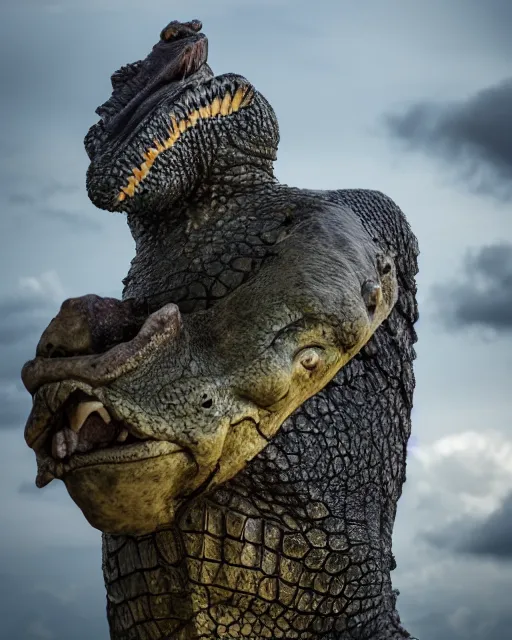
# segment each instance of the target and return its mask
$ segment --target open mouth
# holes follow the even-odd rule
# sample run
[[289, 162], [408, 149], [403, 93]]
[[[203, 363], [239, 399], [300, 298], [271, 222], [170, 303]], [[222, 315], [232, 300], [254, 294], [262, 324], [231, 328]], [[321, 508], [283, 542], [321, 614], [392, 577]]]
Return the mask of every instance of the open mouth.
[[141, 439], [134, 436], [123, 422], [113, 419], [102, 403], [81, 391], [73, 392], [55, 418], [55, 427], [45, 443], [45, 451], [56, 460], [65, 460], [76, 454], [84, 454], [97, 450], [116, 446], [140, 443]]
[[175, 170], [169, 167], [182, 163], [180, 153], [165, 154], [176, 145], [188, 144], [185, 139], [191, 140], [190, 147], [194, 154], [206, 143], [214, 145], [219, 136], [211, 131], [222, 131], [218, 121], [252, 105], [255, 97], [254, 89], [246, 79], [234, 74], [215, 76], [208, 63], [208, 39], [200, 32], [201, 24], [198, 20], [187, 23], [172, 22], [162, 32], [160, 40], [145, 59], [122, 67], [112, 77], [113, 92], [110, 98], [95, 111], [102, 119], [90, 128], [85, 140], [85, 146], [91, 162], [88, 172], [87, 185], [89, 196], [97, 207], [113, 211], [127, 211], [154, 200], [154, 183], [151, 178], [155, 176], [161, 187], [173, 183]]
[[35, 451], [38, 463], [37, 487], [43, 487], [56, 477], [61, 479], [67, 474], [79, 468], [104, 464], [126, 463], [178, 452], [184, 450], [177, 444], [152, 438], [140, 433], [136, 428], [120, 418], [112, 408], [109, 410], [98, 396], [102, 395], [100, 390], [90, 388], [82, 383], [67, 382], [45, 385], [38, 390], [31, 415], [28, 422], [25, 435], [27, 442]]
[[134, 196], [138, 187], [148, 175], [158, 157], [177, 143], [188, 130], [201, 126], [214, 119], [220, 119], [235, 113], [251, 105], [254, 97], [253, 87], [243, 78], [227, 74], [212, 79], [199, 87], [193, 87], [185, 90], [180, 99], [183, 108], [173, 110], [166, 119], [168, 122], [165, 134], [155, 137], [151, 144], [141, 156], [139, 166], [134, 167], [125, 184], [121, 187], [117, 197], [119, 202]]
[[[34, 402], [25, 430], [25, 441], [35, 452], [38, 465], [37, 486], [44, 486], [55, 478], [62, 478], [67, 473], [85, 466], [131, 462], [173, 454], [184, 450], [180, 445], [167, 441], [136, 423], [133, 413], [110, 397], [109, 383], [123, 373], [127, 373], [136, 367], [142, 358], [151, 358], [161, 347], [176, 341], [182, 329], [182, 321], [177, 306], [170, 303], [147, 317], [137, 334], [126, 342], [120, 342], [106, 351], [95, 354], [70, 357], [49, 357], [39, 356], [25, 364], [22, 371], [22, 379]], [[92, 308], [90, 298], [86, 296], [82, 304], [64, 305], [54, 321], [50, 336], [57, 326], [78, 328], [79, 343], [84, 324], [89, 326], [91, 312], [108, 335], [108, 327], [118, 319], [126, 321], [123, 310], [110, 299], [96, 300]], [[43, 333], [42, 344], [47, 340]]]

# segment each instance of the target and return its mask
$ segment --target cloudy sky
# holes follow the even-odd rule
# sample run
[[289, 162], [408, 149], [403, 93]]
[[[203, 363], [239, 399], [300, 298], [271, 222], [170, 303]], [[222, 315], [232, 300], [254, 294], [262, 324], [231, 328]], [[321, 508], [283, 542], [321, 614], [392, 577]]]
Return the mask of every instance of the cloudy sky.
[[512, 14], [511, 0], [367, 0], [357, 3], [352, 0], [187, 0], [140, 2], [128, 0], [17, 0], [0, 8], [0, 399], [0, 499], [2, 503], [0, 562], [0, 639], [101, 640], [107, 637], [101, 569], [100, 539], [56, 482], [43, 490], [34, 489], [34, 457], [23, 441], [23, 426], [31, 404], [18, 379], [21, 364], [33, 355], [37, 339], [65, 297], [92, 293], [118, 296], [135, 249], [123, 217], [95, 210], [85, 194], [84, 179], [87, 162], [81, 141], [95, 118], [94, 110], [109, 94], [109, 75], [122, 64], [145, 56], [168, 20], [200, 18], [210, 39], [210, 62], [216, 73], [232, 71], [245, 74], [272, 103], [280, 120], [282, 138], [276, 172], [283, 182], [302, 187], [323, 188], [366, 187], [384, 190], [404, 209], [421, 244], [417, 381], [407, 482], [399, 506], [394, 546], [398, 564], [393, 583], [400, 590], [399, 609], [406, 626], [422, 640], [502, 640], [511, 634], [510, 594], [512, 587], [512, 424], [510, 420], [512, 356], [512, 79], [510, 75]]

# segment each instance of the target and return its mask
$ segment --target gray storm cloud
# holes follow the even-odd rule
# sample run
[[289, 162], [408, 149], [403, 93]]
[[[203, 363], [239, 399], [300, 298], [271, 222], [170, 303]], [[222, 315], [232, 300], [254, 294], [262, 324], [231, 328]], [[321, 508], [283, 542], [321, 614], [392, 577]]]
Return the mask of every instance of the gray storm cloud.
[[486, 517], [482, 518], [463, 518], [457, 521], [435, 533], [430, 532], [424, 536], [429, 542], [441, 548], [450, 549], [456, 552], [492, 559], [502, 562], [512, 562], [512, 493], [509, 493], [496, 510]]
[[385, 118], [385, 123], [391, 134], [412, 148], [426, 152], [441, 159], [450, 172], [476, 192], [483, 193], [505, 200], [512, 199], [512, 128], [509, 123], [512, 110], [512, 78], [508, 78], [494, 86], [485, 88], [463, 100], [447, 102], [437, 102], [427, 101], [415, 103], [400, 111], [388, 114]]
[[503, 242], [502, 243], [485, 246], [468, 253], [463, 263], [462, 272], [458, 280], [435, 286], [432, 291], [435, 305], [441, 318], [450, 330], [455, 330], [465, 327], [488, 328], [500, 333], [510, 333], [512, 329], [512, 243]]

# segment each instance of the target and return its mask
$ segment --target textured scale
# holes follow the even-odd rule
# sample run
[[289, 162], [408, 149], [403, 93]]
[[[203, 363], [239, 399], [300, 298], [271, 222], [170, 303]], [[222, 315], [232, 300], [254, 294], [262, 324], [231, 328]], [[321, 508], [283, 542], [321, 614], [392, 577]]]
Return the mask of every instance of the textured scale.
[[[256, 273], [291, 223], [329, 203], [351, 207], [381, 247], [395, 251], [400, 295], [394, 310], [364, 349], [323, 390], [302, 405], [283, 425], [270, 444], [232, 480], [210, 494], [195, 498], [179, 512], [173, 527], [141, 538], [103, 535], [103, 561], [111, 635], [117, 640], [149, 640], [203, 638], [287, 638], [338, 640], [397, 639], [410, 637], [400, 624], [389, 574], [395, 565], [391, 544], [396, 505], [405, 476], [405, 464], [414, 382], [412, 367], [417, 311], [415, 296], [417, 244], [402, 213], [390, 199], [377, 192], [358, 190], [321, 192], [303, 191], [272, 183], [241, 197], [226, 187], [217, 198], [211, 219], [197, 204], [173, 215], [173, 222], [146, 222], [129, 215], [129, 222], [137, 244], [137, 256], [125, 281], [124, 298], [132, 298], [152, 312], [167, 302], [176, 302], [184, 314], [209, 307]], [[250, 171], [240, 178], [250, 184]]]

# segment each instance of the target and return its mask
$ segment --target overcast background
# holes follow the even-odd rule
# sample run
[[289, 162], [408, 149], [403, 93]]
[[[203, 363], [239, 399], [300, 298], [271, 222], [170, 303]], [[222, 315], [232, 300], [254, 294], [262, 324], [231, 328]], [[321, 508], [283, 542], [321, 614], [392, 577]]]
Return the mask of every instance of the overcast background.
[[277, 175], [283, 182], [301, 187], [323, 188], [366, 187], [383, 190], [402, 207], [421, 243], [417, 378], [407, 482], [400, 503], [393, 545], [398, 564], [393, 583], [400, 589], [399, 610], [408, 629], [422, 640], [505, 640], [512, 637], [512, 453], [511, 394], [512, 350], [512, 2], [508, 0], [315, 0], [205, 0], [136, 2], [131, 0], [18, 0], [0, 8], [0, 438], [0, 638], [8, 640], [107, 640], [99, 533], [91, 528], [57, 482], [40, 491], [34, 488], [35, 461], [22, 436], [31, 401], [18, 380], [21, 364], [32, 355], [40, 334], [66, 297], [92, 293], [118, 296], [135, 249], [123, 217], [93, 209], [83, 187], [87, 161], [81, 140], [96, 117], [93, 110], [110, 95], [109, 75], [121, 65], [145, 56], [168, 20], [201, 18], [210, 41], [210, 62], [216, 74], [232, 71], [245, 74], [272, 103], [280, 120], [281, 138]]

